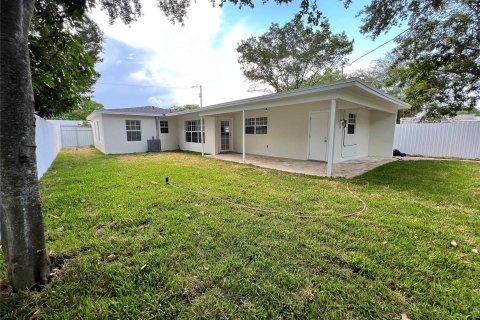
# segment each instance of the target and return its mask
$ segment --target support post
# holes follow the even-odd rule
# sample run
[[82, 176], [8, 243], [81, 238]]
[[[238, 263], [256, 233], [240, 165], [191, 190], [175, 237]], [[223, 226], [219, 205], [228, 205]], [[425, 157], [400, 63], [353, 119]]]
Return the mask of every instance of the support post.
[[242, 110], [242, 163], [245, 163], [245, 110]]
[[336, 105], [336, 100], [332, 98], [331, 103], [330, 110], [329, 125], [328, 136], [327, 165], [326, 176], [331, 178], [333, 170], [334, 146], [335, 123]]
[[200, 117], [201, 123], [201, 142], [202, 154], [202, 158], [204, 155], [204, 121], [203, 116]]

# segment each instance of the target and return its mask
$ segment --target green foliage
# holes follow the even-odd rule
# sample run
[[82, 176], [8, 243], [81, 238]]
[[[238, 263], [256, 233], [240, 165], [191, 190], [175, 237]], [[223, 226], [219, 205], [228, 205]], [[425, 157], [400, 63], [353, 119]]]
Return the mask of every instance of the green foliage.
[[[309, 23], [316, 25], [321, 21], [322, 14], [317, 5], [317, 0], [302, 0], [298, 1], [292, 0], [262, 0], [261, 3], [264, 4], [272, 2], [278, 5], [295, 3], [299, 3], [299, 10], [298, 14], [301, 16], [306, 16]], [[158, 1], [158, 6], [170, 20], [174, 22], [176, 21], [183, 23], [191, 3], [191, 0], [176, 0], [174, 1]], [[214, 6], [218, 4], [221, 8], [226, 3], [231, 3], [241, 9], [245, 7], [254, 8], [256, 4], [260, 3], [253, 0], [210, 0], [210, 3]]]
[[458, 115], [465, 114], [472, 114], [479, 115], [480, 117], [480, 109], [478, 108], [474, 108], [470, 110], [464, 110], [460, 111], [457, 113]]
[[480, 0], [431, 0], [425, 1], [405, 0], [380, 1], [374, 0], [363, 10], [363, 21], [362, 32], [370, 34], [374, 38], [393, 27], [407, 23], [408, 31], [398, 39], [399, 46], [395, 50], [396, 59], [392, 63], [392, 75], [388, 85], [402, 88], [405, 95], [405, 100], [413, 106], [412, 112], [425, 111], [428, 118], [439, 118], [445, 115], [455, 115], [458, 111], [471, 109], [476, 106], [480, 92]]
[[104, 109], [103, 105], [97, 102], [88, 99], [84, 99], [84, 100], [80, 102], [78, 108], [72, 109], [64, 113], [59, 114], [51, 118], [54, 119], [73, 120], [86, 120], [87, 116], [91, 114], [93, 111], [97, 110]]
[[[42, 319], [297, 319], [399, 319], [403, 312], [411, 319], [478, 319], [480, 315], [480, 272], [479, 255], [472, 252], [472, 248], [480, 249], [479, 191], [480, 163], [458, 161], [399, 161], [387, 164], [353, 180], [327, 179], [288, 173], [201, 157], [192, 153], [166, 152], [160, 154], [104, 155], [90, 149], [62, 151], [41, 181], [48, 250], [60, 259], [68, 259], [66, 267], [42, 292], [8, 294], [0, 293], [0, 319], [26, 319], [38, 310]], [[251, 211], [165, 185], [165, 175], [175, 184], [225, 198], [233, 202], [291, 212], [310, 212], [331, 217], [320, 219], [302, 219], [270, 213]], [[357, 210], [362, 205], [346, 191], [347, 182], [352, 190], [368, 203], [368, 210], [360, 216], [340, 219], [341, 214]], [[5, 267], [0, 258], [0, 277], [5, 274]], [[452, 239], [458, 243], [457, 248], [450, 245]]]
[[95, 70], [95, 63], [100, 61], [102, 34], [97, 25], [86, 16], [74, 20], [65, 13], [66, 9], [53, 0], [36, 1], [35, 12], [32, 21], [29, 42], [32, 78], [35, 102], [35, 108], [41, 116], [45, 116], [62, 114], [76, 108], [81, 108], [99, 75]]
[[180, 111], [191, 110], [199, 108], [199, 105], [195, 104], [187, 104], [185, 105], [181, 105], [177, 106], [175, 105], [170, 108], [173, 111]]
[[337, 70], [333, 71], [328, 70], [321, 74], [314, 75], [303, 81], [303, 82], [300, 87], [305, 87], [318, 85], [331, 83], [332, 82], [337, 81], [342, 79], [342, 72]]
[[[348, 77], [356, 77], [376, 88], [392, 96], [402, 100], [406, 100], [404, 89], [396, 85], [391, 79], [395, 79], [396, 75], [392, 68], [392, 61], [395, 61], [396, 57], [394, 53], [389, 53], [384, 58], [375, 60], [373, 66], [368, 69], [360, 69], [353, 72], [349, 73]], [[399, 111], [399, 118], [408, 116], [412, 116], [418, 113], [418, 110], [414, 109], [402, 110]]]
[[[100, 61], [102, 34], [97, 25], [85, 15], [86, 11], [98, 7], [107, 12], [112, 23], [118, 19], [127, 24], [137, 19], [141, 14], [141, 4], [139, 0], [100, 1], [92, 0], [83, 1], [69, 0], [37, 0], [31, 29], [30, 42], [32, 81], [35, 98], [35, 109], [40, 116], [47, 116], [63, 114], [69, 110], [82, 107], [83, 100], [88, 96], [99, 75], [94, 68], [96, 63]], [[183, 23], [191, 2], [190, 0], [180, 0], [176, 1], [158, 1], [158, 7], [172, 22], [177, 21]], [[317, 23], [321, 16], [315, 2], [310, 0], [302, 0], [299, 13], [307, 17], [311, 23]], [[241, 7], [254, 7], [254, 3], [250, 0], [220, 0], [211, 2], [222, 6], [225, 2], [230, 2]], [[278, 4], [288, 4], [294, 0], [271, 0]]]
[[312, 81], [325, 73], [330, 73], [341, 65], [345, 60], [345, 56], [352, 52], [353, 46], [353, 41], [349, 41], [345, 33], [333, 34], [330, 30], [330, 26], [327, 20], [322, 20], [317, 30], [309, 26], [305, 26], [300, 16], [296, 16], [293, 20], [287, 23], [282, 27], [275, 23], [271, 25], [268, 32], [258, 37], [251, 37], [243, 41], [238, 45], [237, 50], [240, 56], [239, 61], [243, 74], [252, 82], [261, 86], [273, 88], [277, 92], [300, 88], [305, 82]]

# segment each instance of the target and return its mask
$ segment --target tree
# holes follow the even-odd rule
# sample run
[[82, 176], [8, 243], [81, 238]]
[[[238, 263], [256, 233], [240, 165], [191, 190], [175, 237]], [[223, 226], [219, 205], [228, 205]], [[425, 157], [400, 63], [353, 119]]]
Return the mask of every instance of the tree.
[[374, 38], [395, 26], [399, 26], [406, 23], [408, 27], [407, 31], [397, 39], [399, 46], [393, 51], [397, 58], [392, 63], [393, 76], [390, 80], [390, 85], [402, 88], [405, 94], [405, 100], [411, 104], [413, 112], [425, 111], [428, 118], [439, 118], [444, 115], [455, 115], [459, 110], [471, 109], [476, 106], [480, 92], [480, 1], [476, 0], [396, 0], [386, 1], [374, 0], [361, 11], [364, 23], [360, 30]]
[[57, 2], [52, 0], [42, 0], [36, 2], [29, 39], [30, 58], [35, 104], [35, 109], [40, 116], [49, 116], [53, 114], [61, 114], [68, 110], [82, 107], [87, 95], [92, 92], [92, 88], [99, 75], [95, 70], [95, 64], [100, 61], [101, 45], [104, 36], [97, 25], [85, 15], [74, 20], [65, 13], [66, 7], [59, 7]]
[[392, 62], [396, 60], [396, 56], [392, 53], [388, 53], [384, 58], [378, 59], [373, 62], [373, 66], [368, 69], [359, 69], [352, 72], [347, 75], [350, 77], [355, 77], [359, 78], [365, 82], [376, 88], [381, 90], [397, 98], [401, 99], [405, 99], [405, 94], [403, 90], [392, 82], [392, 80], [395, 76], [392, 67]]
[[340, 80], [342, 79], [342, 75], [341, 71], [337, 70], [333, 71], [328, 70], [320, 74], [314, 75], [305, 80], [304, 81], [301, 85], [301, 87], [305, 87], [318, 85], [325, 84]]
[[[45, 244], [44, 229], [36, 166], [34, 104], [33, 92], [28, 45], [28, 39], [35, 1], [31, 0], [16, 1], [8, 0], [0, 0], [0, 28], [1, 32], [0, 43], [0, 208], [1, 237], [2, 247], [7, 266], [7, 274], [11, 284], [15, 290], [27, 289], [37, 285], [43, 285], [47, 280], [49, 265]], [[140, 15], [141, 7], [139, 0], [125, 0], [109, 1], [99, 0], [98, 3], [103, 10], [107, 11], [112, 21], [120, 19], [125, 23], [129, 23]], [[173, 21], [182, 22], [191, 0], [173, 0], [171, 1], [159, 1], [157, 6]], [[82, 18], [86, 9], [95, 7], [95, 0], [82, 1], [72, 0], [57, 0], [58, 7], [64, 7], [63, 13], [75, 20]], [[300, 12], [308, 17], [309, 21], [313, 23], [320, 18], [321, 14], [318, 10], [315, 1], [302, 0]], [[240, 6], [253, 6], [252, 0], [229, 0], [228, 1]], [[294, 0], [271, 0], [278, 4], [290, 3]], [[219, 0], [217, 1], [221, 5], [228, 0]]]
[[104, 106], [100, 103], [87, 99], [83, 99], [83, 100], [78, 107], [52, 117], [52, 119], [73, 120], [82, 120], [86, 121], [87, 116], [91, 114], [93, 111], [97, 110], [104, 109]]
[[[392, 68], [392, 63], [396, 58], [393, 53], [389, 53], [383, 58], [375, 60], [373, 66], [368, 69], [360, 69], [348, 74], [349, 77], [356, 77], [376, 88], [390, 95], [400, 99], [405, 100], [405, 93], [404, 89], [396, 85], [395, 80], [396, 76]], [[417, 111], [410, 109], [405, 110], [399, 110], [397, 118], [398, 122], [401, 117], [412, 116], [418, 113]]]
[[38, 188], [35, 149], [35, 121], [33, 113], [33, 92], [30, 74], [30, 66], [27, 42], [30, 26], [30, 19], [33, 13], [34, 1], [2, 1], [0, 14], [1, 18], [0, 81], [1, 92], [0, 117], [0, 170], [1, 236], [2, 246], [7, 265], [7, 274], [14, 288], [19, 289], [30, 288], [36, 284], [42, 284], [46, 282], [49, 268], [45, 245], [43, 221], [40, 197]]
[[268, 32], [258, 37], [251, 37], [242, 41], [236, 49], [240, 56], [238, 61], [241, 65], [241, 69], [246, 78], [255, 83], [273, 88], [277, 92], [299, 88], [308, 80], [336, 69], [345, 61], [345, 57], [353, 51], [353, 40], [349, 41], [345, 33], [333, 34], [330, 30], [330, 26], [326, 18], [320, 21], [318, 30], [304, 25], [301, 16], [297, 15], [294, 19], [287, 23], [282, 27], [275, 23], [271, 25]]
[[175, 105], [170, 108], [173, 111], [180, 111], [191, 110], [199, 108], [199, 105], [195, 104], [185, 104], [187, 105], [183, 105], [177, 106]]
[[457, 113], [458, 115], [473, 114], [479, 116], [480, 116], [480, 109], [478, 108], [473, 108], [470, 110], [464, 110], [460, 111]]

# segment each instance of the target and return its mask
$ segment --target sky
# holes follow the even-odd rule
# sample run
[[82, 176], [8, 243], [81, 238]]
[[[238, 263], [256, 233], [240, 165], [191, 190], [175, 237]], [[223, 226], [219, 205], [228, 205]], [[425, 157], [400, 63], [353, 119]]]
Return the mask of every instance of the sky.
[[[108, 15], [98, 9], [90, 13], [91, 18], [98, 23], [105, 35], [103, 62], [97, 64], [96, 69], [101, 75], [94, 89], [93, 99], [108, 108], [115, 108], [151, 105], [164, 108], [191, 103], [199, 104], [199, 89], [191, 86], [202, 85], [204, 106], [255, 96], [260, 93], [249, 91], [250, 84], [241, 72], [236, 47], [241, 40], [266, 32], [272, 23], [286, 24], [299, 11], [299, 0], [288, 5], [260, 4], [253, 9], [247, 8], [240, 9], [228, 3], [222, 8], [213, 6], [206, 0], [193, 1], [183, 26], [179, 24], [172, 24], [156, 6], [156, 0], [143, 0], [142, 5], [143, 16], [128, 26], [119, 21], [110, 26]], [[356, 15], [368, 1], [364, 0], [354, 1], [350, 9], [345, 9], [341, 1], [319, 0], [319, 7], [329, 21], [333, 32], [338, 33], [345, 31], [349, 39], [354, 39], [354, 51], [348, 58], [352, 61], [400, 33], [403, 29], [395, 28], [386, 34], [380, 36], [374, 41], [359, 32], [362, 21]], [[373, 61], [382, 57], [396, 45], [392, 42], [345, 68], [347, 72], [371, 66]]]

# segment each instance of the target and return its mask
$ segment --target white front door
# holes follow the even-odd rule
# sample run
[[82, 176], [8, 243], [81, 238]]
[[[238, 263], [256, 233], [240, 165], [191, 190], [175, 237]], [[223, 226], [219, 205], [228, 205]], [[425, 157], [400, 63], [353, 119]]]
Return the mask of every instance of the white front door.
[[309, 160], [327, 161], [327, 148], [328, 134], [329, 116], [329, 112], [316, 112], [310, 114], [309, 131]]
[[220, 152], [226, 152], [231, 151], [231, 133], [232, 135], [231, 128], [231, 121], [228, 119], [224, 119], [220, 120]]

